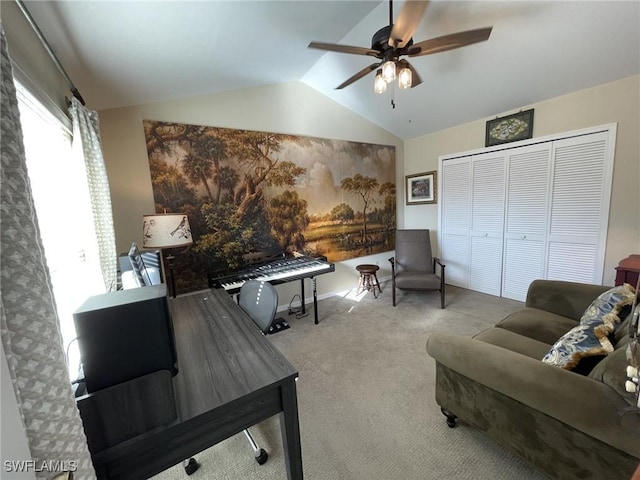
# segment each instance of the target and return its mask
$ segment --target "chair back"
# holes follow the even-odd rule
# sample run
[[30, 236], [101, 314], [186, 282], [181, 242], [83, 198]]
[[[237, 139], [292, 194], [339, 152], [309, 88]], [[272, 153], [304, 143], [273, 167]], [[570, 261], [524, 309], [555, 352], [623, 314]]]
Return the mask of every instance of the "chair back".
[[396, 230], [395, 257], [395, 265], [396, 271], [400, 272], [406, 270], [420, 271], [432, 273], [434, 272], [432, 252], [430, 241], [430, 234], [428, 229], [422, 229], [418, 230]]
[[275, 317], [278, 304], [278, 295], [276, 290], [271, 284], [262, 281], [252, 280], [244, 283], [239, 292], [239, 305], [260, 329], [263, 333], [267, 332], [272, 324]]

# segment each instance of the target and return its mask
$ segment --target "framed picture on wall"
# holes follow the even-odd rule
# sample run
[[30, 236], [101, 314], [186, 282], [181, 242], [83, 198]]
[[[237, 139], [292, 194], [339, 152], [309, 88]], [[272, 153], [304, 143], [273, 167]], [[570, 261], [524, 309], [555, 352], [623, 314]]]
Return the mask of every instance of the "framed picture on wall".
[[433, 204], [437, 203], [437, 190], [436, 171], [429, 172], [421, 173], [406, 176], [406, 205], [427, 204]]
[[533, 126], [533, 119], [534, 109], [526, 110], [511, 115], [490, 120], [486, 122], [485, 147], [526, 139], [532, 138]]

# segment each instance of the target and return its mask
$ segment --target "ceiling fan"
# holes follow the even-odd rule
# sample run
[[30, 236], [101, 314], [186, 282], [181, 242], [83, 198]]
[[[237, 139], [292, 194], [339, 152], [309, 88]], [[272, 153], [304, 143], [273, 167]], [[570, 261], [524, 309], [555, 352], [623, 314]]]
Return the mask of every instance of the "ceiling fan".
[[374, 84], [376, 93], [384, 93], [387, 84], [395, 80], [397, 75], [400, 88], [412, 88], [423, 82], [414, 67], [402, 56], [413, 57], [422, 56], [441, 52], [485, 41], [489, 38], [493, 27], [487, 27], [450, 34], [430, 39], [414, 44], [412, 36], [421, 20], [429, 1], [420, 1], [406, 0], [394, 25], [393, 20], [393, 1], [389, 0], [389, 25], [382, 28], [373, 35], [371, 48], [326, 43], [313, 41], [307, 46], [311, 48], [342, 53], [372, 56], [380, 60], [363, 69], [339, 85], [336, 89], [341, 89], [357, 81], [376, 69], [378, 69]]

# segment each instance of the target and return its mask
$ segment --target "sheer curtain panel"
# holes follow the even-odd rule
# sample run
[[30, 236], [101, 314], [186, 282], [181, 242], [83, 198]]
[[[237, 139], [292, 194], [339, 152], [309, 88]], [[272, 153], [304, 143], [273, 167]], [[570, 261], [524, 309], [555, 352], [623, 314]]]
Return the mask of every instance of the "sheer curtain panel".
[[98, 114], [86, 108], [74, 97], [71, 102], [71, 113], [73, 128], [73, 144], [74, 154], [82, 155], [85, 163], [92, 208], [99, 259], [105, 284], [106, 291], [117, 290], [117, 258], [110, 192], [106, 169], [104, 162], [100, 140]]
[[22, 420], [27, 436], [37, 478], [50, 478], [53, 472], [48, 468], [55, 466], [57, 470], [75, 470], [75, 479], [91, 479], [95, 477], [81, 421], [74, 400], [67, 371], [49, 273], [45, 261], [27, 173], [15, 87], [3, 28], [0, 22], [1, 71], [0, 108], [2, 112], [0, 142], [1, 174], [0, 215], [0, 333]]

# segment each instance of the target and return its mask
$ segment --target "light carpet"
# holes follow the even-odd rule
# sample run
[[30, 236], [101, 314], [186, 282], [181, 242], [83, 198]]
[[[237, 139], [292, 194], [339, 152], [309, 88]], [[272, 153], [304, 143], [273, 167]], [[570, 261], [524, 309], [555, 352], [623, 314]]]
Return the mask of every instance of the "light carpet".
[[[292, 328], [267, 337], [299, 371], [298, 398], [304, 475], [307, 480], [413, 480], [445, 479], [540, 480], [547, 477], [461, 420], [455, 429], [449, 428], [434, 399], [435, 362], [426, 352], [426, 342], [431, 333], [441, 331], [472, 335], [492, 325], [511, 312], [522, 307], [522, 303], [453, 287], [447, 289], [446, 310], [439, 309], [439, 292], [398, 292], [398, 305], [392, 308], [390, 285], [388, 281], [376, 300], [370, 292], [354, 298], [352, 293], [321, 300], [318, 306], [320, 324], [314, 326], [312, 309], [305, 318], [285, 317]], [[256, 463], [245, 436], [241, 433], [195, 456], [202, 467], [189, 478], [181, 466], [176, 466], [156, 476], [155, 480], [204, 479], [282, 480], [286, 478], [279, 423], [276, 415], [250, 429], [257, 443], [269, 452], [269, 460], [262, 467]]]

